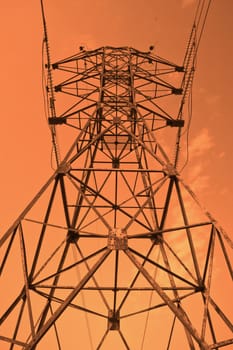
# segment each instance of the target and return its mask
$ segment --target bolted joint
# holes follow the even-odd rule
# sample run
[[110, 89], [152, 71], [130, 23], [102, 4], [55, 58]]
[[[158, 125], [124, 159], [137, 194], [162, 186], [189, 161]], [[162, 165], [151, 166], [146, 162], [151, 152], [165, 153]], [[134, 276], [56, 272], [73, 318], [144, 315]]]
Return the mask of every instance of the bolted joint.
[[119, 330], [120, 328], [120, 322], [119, 311], [115, 311], [115, 313], [113, 310], [109, 310], [108, 319], [108, 330]]
[[167, 163], [164, 167], [163, 169], [164, 173], [170, 177], [175, 177], [179, 174], [178, 173], [176, 169], [173, 164], [169, 163]]
[[117, 169], [118, 168], [120, 167], [120, 160], [117, 156], [116, 158], [113, 158], [112, 161], [112, 167]]
[[121, 118], [117, 116], [114, 116], [113, 119], [113, 124], [120, 124], [121, 122]]
[[67, 174], [71, 169], [71, 167], [70, 163], [61, 163], [57, 170], [57, 173], [63, 175]]
[[77, 242], [79, 238], [79, 234], [75, 231], [71, 230], [69, 230], [67, 234], [66, 239], [67, 243], [73, 244]]
[[124, 250], [128, 249], [128, 241], [127, 232], [123, 229], [116, 227], [114, 228], [113, 228], [109, 231], [108, 240], [108, 248], [111, 250]]
[[162, 236], [162, 234], [160, 233], [156, 233], [155, 231], [151, 237], [151, 241], [156, 245], [158, 245], [163, 241]]
[[201, 286], [197, 286], [195, 289], [195, 292], [199, 292], [204, 293], [206, 291], [206, 287], [203, 285], [199, 285]]

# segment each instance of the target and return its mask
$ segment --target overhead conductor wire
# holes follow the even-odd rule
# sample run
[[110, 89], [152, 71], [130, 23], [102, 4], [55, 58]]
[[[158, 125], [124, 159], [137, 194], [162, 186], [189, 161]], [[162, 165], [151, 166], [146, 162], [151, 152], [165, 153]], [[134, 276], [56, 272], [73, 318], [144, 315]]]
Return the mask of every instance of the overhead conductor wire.
[[186, 159], [184, 164], [180, 172], [184, 169], [188, 162], [189, 158], [189, 133], [191, 124], [192, 116], [192, 91], [194, 75], [196, 68], [197, 55], [199, 47], [206, 23], [207, 18], [212, 0], [199, 0], [196, 11], [193, 24], [184, 58], [183, 65], [185, 74], [183, 80], [182, 84], [183, 90], [183, 98], [182, 98], [178, 115], [178, 119], [182, 119], [183, 115], [183, 109], [187, 96], [188, 98], [188, 123], [185, 132], [181, 133], [181, 126], [178, 130], [176, 145], [175, 158], [174, 164], [176, 168], [178, 163], [179, 158], [180, 148], [180, 141], [182, 136], [186, 135]]
[[[46, 88], [47, 95], [47, 99], [44, 98], [45, 103], [47, 106], [48, 113], [48, 117], [56, 118], [55, 100], [54, 93], [51, 64], [49, 45], [47, 29], [43, 0], [40, 1], [41, 5], [41, 9], [43, 25], [44, 33], [43, 43], [42, 54], [43, 56], [44, 51], [44, 47], [45, 47], [47, 59], [47, 66], [46, 64], [47, 72], [47, 90]], [[59, 149], [57, 141], [56, 129], [55, 125], [49, 125], [50, 131], [51, 131], [52, 143], [54, 151], [56, 163], [57, 168], [58, 167], [60, 163], [60, 158]]]

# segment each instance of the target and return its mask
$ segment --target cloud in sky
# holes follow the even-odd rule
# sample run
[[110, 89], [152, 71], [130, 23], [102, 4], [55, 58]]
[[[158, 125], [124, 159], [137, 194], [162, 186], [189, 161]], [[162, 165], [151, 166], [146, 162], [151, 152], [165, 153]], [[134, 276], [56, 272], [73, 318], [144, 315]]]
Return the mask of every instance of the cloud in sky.
[[204, 128], [199, 131], [197, 136], [193, 138], [189, 145], [189, 157], [192, 162], [192, 166], [188, 168], [187, 177], [186, 176], [187, 181], [191, 186], [192, 190], [196, 193], [200, 193], [208, 189], [209, 186], [210, 176], [206, 174], [206, 170], [208, 167], [210, 157], [209, 156], [209, 152], [214, 148], [215, 144], [212, 136], [207, 128]]
[[198, 157], [202, 157], [207, 154], [208, 151], [213, 148], [215, 144], [214, 143], [212, 136], [210, 134], [208, 129], [206, 128], [202, 128], [199, 133], [191, 142], [189, 146], [190, 159], [191, 158]]
[[192, 5], [194, 2], [195, 4], [195, 0], [182, 0], [182, 8], [185, 8]]
[[218, 156], [219, 156], [220, 159], [225, 158], [226, 153], [223, 151], [221, 152], [220, 152]]
[[191, 170], [189, 173], [188, 181], [190, 182], [192, 186], [192, 190], [194, 190], [194, 192], [198, 191], [198, 193], [199, 193], [207, 188], [208, 188], [210, 176], [204, 174], [204, 165], [205, 165], [203, 161], [201, 161], [196, 164], [193, 165]]
[[206, 175], [200, 175], [195, 178], [192, 179], [192, 190], [195, 192], [199, 193], [207, 189], [209, 186], [210, 177]]
[[206, 103], [211, 106], [215, 105], [220, 102], [221, 96], [219, 95], [207, 95], [206, 98]]

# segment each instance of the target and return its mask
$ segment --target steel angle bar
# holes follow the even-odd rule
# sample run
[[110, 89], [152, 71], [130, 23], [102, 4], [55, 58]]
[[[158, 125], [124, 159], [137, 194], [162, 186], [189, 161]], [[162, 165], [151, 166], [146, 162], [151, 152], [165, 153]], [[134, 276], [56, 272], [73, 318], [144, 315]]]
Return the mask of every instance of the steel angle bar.
[[78, 294], [83, 287], [89, 280], [102, 264], [107, 257], [111, 252], [111, 250], [106, 249], [105, 253], [103, 254], [91, 269], [78, 284], [76, 287], [69, 295], [60, 306], [56, 309], [51, 317], [47, 320], [45, 324], [43, 324], [36, 334], [33, 340], [29, 342], [29, 343], [25, 348], [25, 350], [31, 350], [40, 340], [48, 331], [54, 324], [56, 321], [66, 309], [73, 300]]
[[[189, 228], [187, 228], [186, 231], [190, 249], [192, 256], [193, 262], [195, 269], [196, 274], [200, 285], [201, 285], [202, 281], [201, 275], [200, 273], [200, 269], [196, 253], [195, 249], [191, 232]], [[187, 215], [183, 199], [179, 185], [179, 182], [177, 178], [175, 180], [175, 184], [179, 202], [184, 222], [187, 227], [189, 224]]]
[[133, 253], [143, 259], [147, 262], [148, 262], [171, 275], [191, 286], [195, 289], [199, 287], [198, 286], [187, 280], [181, 276], [180, 276], [174, 272], [173, 272], [167, 268], [159, 264], [155, 261], [147, 257], [142, 254], [131, 248], [129, 248], [128, 251], [131, 251], [129, 252]]
[[187, 316], [181, 306], [177, 307], [162, 289], [159, 285], [151, 276], [147, 271], [137, 260], [134, 256], [129, 250], [125, 250], [124, 252], [129, 258], [132, 262], [142, 274], [145, 278], [154, 288], [154, 289], [158, 294], [161, 298], [167, 305], [174, 314], [180, 321], [187, 330], [197, 342], [202, 350], [209, 350], [211, 349], [209, 345], [203, 340], [202, 341], [201, 337], [197, 331], [193, 326], [189, 320]]
[[10, 338], [3, 336], [0, 335], [0, 340], [13, 344], [21, 346], [25, 349], [26, 349], [27, 344], [24, 342], [20, 341]]
[[184, 230], [188, 228], [192, 228], [211, 225], [213, 224], [210, 222], [200, 222], [202, 223], [191, 224], [180, 226], [168, 228], [161, 229], [154, 231], [156, 232], [151, 232], [141, 233], [129, 236], [132, 238], [145, 238], [149, 235], [151, 235], [153, 238], [153, 235], [161, 234], [165, 233], [169, 233], [181, 230]]
[[[168, 158], [166, 156], [166, 162], [158, 157], [154, 152], [149, 149], [145, 143], [139, 137], [135, 135], [128, 129], [122, 124], [119, 124], [119, 127], [125, 132], [129, 134], [132, 138], [133, 139], [153, 157], [161, 166], [166, 167]], [[158, 146], [158, 142], [156, 140], [156, 142]]]
[[[98, 254], [99, 254], [105, 250], [107, 248], [105, 247], [104, 247], [100, 249], [91, 254], [72, 264], [64, 268], [60, 267], [57, 271], [57, 272], [50, 275], [37, 282], [36, 283], [31, 285], [31, 287], [35, 287], [48, 280], [53, 277], [57, 277], [58, 276], [64, 272], [65, 272], [81, 264], [89, 259], [90, 259]], [[67, 246], [69, 246], [68, 243]]]
[[[136, 212], [132, 218], [125, 227], [126, 230], [130, 227], [137, 218], [138, 215], [140, 215], [147, 204], [150, 202], [151, 198], [149, 196]], [[153, 195], [154, 196], [161, 188], [167, 180], [168, 177], [166, 175], [161, 181], [160, 179], [160, 183], [156, 188], [156, 189], [152, 191], [151, 195]]]
[[100, 220], [106, 226], [110, 231], [111, 227], [105, 219], [102, 214], [103, 213], [100, 213], [94, 205], [88, 198], [82, 190], [81, 187], [78, 186], [71, 175], [67, 175], [71, 182], [77, 190], [81, 193], [82, 193], [83, 198], [92, 209]]
[[33, 316], [33, 312], [32, 307], [30, 294], [29, 287], [29, 278], [27, 264], [27, 260], [25, 244], [24, 240], [22, 227], [20, 223], [19, 228], [20, 247], [21, 253], [22, 265], [24, 281], [25, 289], [26, 300], [28, 309], [28, 313], [31, 330], [32, 338], [34, 338], [35, 334], [35, 326]]
[[179, 181], [186, 190], [194, 200], [200, 208], [204, 214], [205, 214], [212, 223], [218, 230], [219, 232], [229, 245], [233, 250], [233, 242], [229, 236], [225, 231], [218, 223], [214, 218], [206, 209], [200, 202], [198, 198], [191, 189], [184, 181], [183, 179], [179, 178]]
[[17, 219], [13, 224], [0, 239], [0, 248], [3, 244], [12, 233], [19, 224], [20, 222], [25, 216], [33, 206], [39, 199], [56, 177], [57, 176], [56, 171], [49, 179], [36, 195], [33, 199], [23, 211]]

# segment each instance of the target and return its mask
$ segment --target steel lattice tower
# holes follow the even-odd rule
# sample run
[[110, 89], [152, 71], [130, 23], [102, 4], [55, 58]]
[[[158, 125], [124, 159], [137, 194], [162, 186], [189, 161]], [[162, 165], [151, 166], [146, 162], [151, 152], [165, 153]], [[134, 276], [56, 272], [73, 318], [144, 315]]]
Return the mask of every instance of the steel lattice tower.
[[231, 349], [233, 344], [229, 289], [219, 288], [220, 275], [228, 287], [232, 280], [232, 242], [211, 216], [200, 205], [196, 197], [179, 175], [173, 160], [168, 158], [169, 148], [184, 125], [180, 109], [185, 83], [184, 68], [172, 63], [149, 52], [143, 52], [127, 47], [103, 47], [93, 51], [82, 50], [77, 54], [52, 65], [59, 82], [55, 84], [54, 93], [64, 110], [49, 117], [51, 129], [68, 130], [70, 148], [52, 176], [12, 226], [1, 239], [1, 288], [11, 285], [0, 307], [0, 335], [1, 349], [134, 349], [193, 349]]

